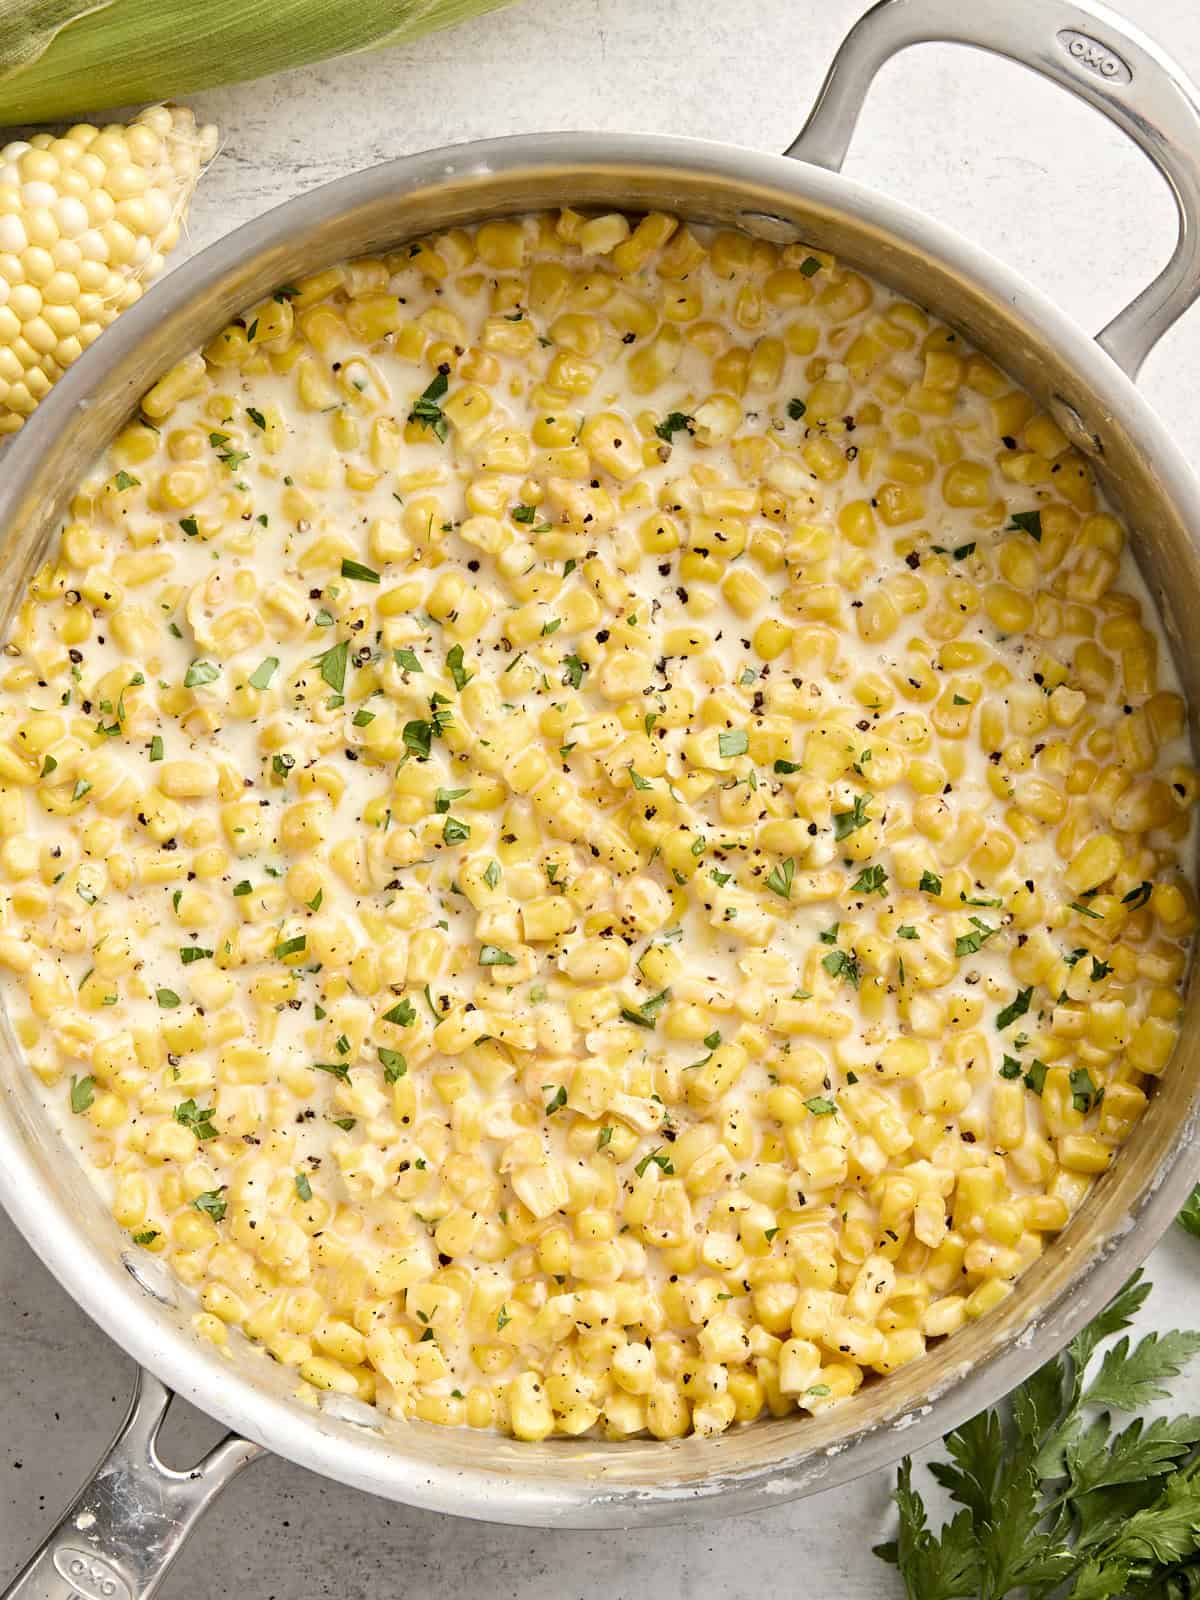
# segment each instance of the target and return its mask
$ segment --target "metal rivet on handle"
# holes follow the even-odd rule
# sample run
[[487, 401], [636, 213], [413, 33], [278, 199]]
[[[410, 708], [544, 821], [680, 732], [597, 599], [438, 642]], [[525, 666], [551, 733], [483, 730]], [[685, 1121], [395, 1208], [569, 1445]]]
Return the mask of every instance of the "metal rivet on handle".
[[1101, 437], [1088, 427], [1076, 409], [1060, 395], [1054, 395], [1049, 402], [1048, 409], [1053, 419], [1072, 444], [1083, 453], [1092, 457], [1104, 457], [1104, 446]]
[[330, 1391], [325, 1391], [320, 1394], [318, 1405], [321, 1410], [335, 1420], [345, 1422], [378, 1433], [383, 1431], [382, 1415], [376, 1407], [367, 1405], [354, 1397]]
[[750, 234], [774, 243], [785, 244], [799, 242], [802, 237], [801, 231], [793, 221], [775, 214], [755, 211], [740, 211], [739, 216], [740, 225]]
[[178, 1306], [178, 1299], [173, 1282], [164, 1266], [151, 1258], [123, 1251], [121, 1261], [135, 1282], [149, 1295], [162, 1304], [172, 1307]]

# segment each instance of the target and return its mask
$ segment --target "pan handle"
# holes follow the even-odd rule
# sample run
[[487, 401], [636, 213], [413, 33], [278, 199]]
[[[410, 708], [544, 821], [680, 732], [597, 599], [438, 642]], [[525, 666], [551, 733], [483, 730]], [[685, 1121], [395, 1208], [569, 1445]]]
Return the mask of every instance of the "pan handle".
[[1097, 335], [1099, 344], [1133, 378], [1151, 349], [1200, 293], [1200, 96], [1180, 68], [1139, 29], [1096, 0], [1086, 4], [1065, 0], [879, 0], [852, 28], [837, 51], [806, 124], [785, 154], [839, 172], [867, 93], [880, 68], [897, 52], [921, 42], [955, 42], [1003, 55], [1044, 75], [1100, 111], [1140, 147], [1168, 183], [1176, 203], [1179, 227], [1176, 248], [1163, 271]]
[[230, 1434], [193, 1468], [181, 1471], [166, 1467], [157, 1453], [158, 1434], [173, 1395], [157, 1379], [144, 1370], [139, 1372], [129, 1410], [114, 1440], [60, 1521], [2, 1596], [0, 1600], [150, 1600], [198, 1518], [231, 1479], [261, 1452], [260, 1447]]

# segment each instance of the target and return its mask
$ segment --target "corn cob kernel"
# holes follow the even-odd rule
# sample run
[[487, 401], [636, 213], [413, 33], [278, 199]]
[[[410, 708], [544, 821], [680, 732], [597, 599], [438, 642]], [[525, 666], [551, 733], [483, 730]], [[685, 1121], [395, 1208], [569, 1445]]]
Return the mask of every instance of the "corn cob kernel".
[[198, 127], [190, 109], [161, 105], [148, 108], [127, 126], [76, 125], [60, 138], [43, 132], [0, 148], [0, 435], [14, 433], [65, 370], [120, 312], [137, 300], [177, 241], [195, 183], [216, 149], [216, 128]]

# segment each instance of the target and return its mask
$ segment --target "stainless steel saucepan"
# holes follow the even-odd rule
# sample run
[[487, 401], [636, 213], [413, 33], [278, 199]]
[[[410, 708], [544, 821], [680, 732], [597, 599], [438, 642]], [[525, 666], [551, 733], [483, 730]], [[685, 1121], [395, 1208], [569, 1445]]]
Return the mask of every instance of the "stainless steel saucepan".
[[[1164, 613], [1190, 705], [1200, 707], [1200, 483], [1132, 382], [1146, 353], [1200, 292], [1200, 99], [1171, 62], [1142, 35], [1102, 6], [1041, 0], [882, 0], [846, 36], [803, 132], [783, 157], [672, 137], [557, 133], [466, 144], [387, 163], [286, 203], [184, 264], [119, 319], [44, 401], [0, 461], [0, 564], [7, 615], [56, 531], [68, 493], [163, 370], [276, 285], [335, 261], [480, 218], [556, 206], [660, 208], [779, 241], [803, 240], [828, 249], [945, 318], [1036, 394], [1092, 464], [1135, 531], [1139, 560]], [[493, 1435], [392, 1420], [352, 1400], [328, 1395], [315, 1411], [293, 1400], [294, 1377], [245, 1343], [221, 1356], [189, 1332], [190, 1297], [151, 1256], [131, 1249], [37, 1103], [8, 1025], [0, 1042], [0, 1198], [16, 1226], [81, 1306], [145, 1368], [124, 1429], [59, 1525], [7, 1592], [7, 1600], [138, 1600], [153, 1593], [187, 1532], [213, 1496], [262, 1448], [369, 1492], [440, 1512], [522, 1524], [597, 1528], [758, 1509], [844, 1482], [930, 1441], [1014, 1387], [1093, 1315], [1156, 1243], [1198, 1175], [1193, 1146], [1200, 1089], [1200, 996], [1192, 983], [1181, 1043], [1147, 1113], [1067, 1230], [1023, 1277], [1002, 1307], [823, 1416], [767, 1420], [709, 1439], [519, 1443]], [[860, 107], [878, 69], [894, 53], [923, 40], [970, 44], [1028, 65], [1099, 109], [1141, 146], [1171, 186], [1179, 209], [1179, 240], [1168, 267], [1094, 340], [1010, 268], [942, 226], [838, 174]], [[157, 1458], [154, 1436], [173, 1390], [236, 1431], [190, 1473], [171, 1472]]]

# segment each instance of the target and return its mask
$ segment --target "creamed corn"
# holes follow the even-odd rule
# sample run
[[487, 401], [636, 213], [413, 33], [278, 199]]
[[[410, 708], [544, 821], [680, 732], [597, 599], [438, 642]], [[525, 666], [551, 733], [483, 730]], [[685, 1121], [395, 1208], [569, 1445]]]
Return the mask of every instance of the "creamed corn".
[[1196, 785], [1173, 667], [1121, 527], [1052, 417], [953, 332], [822, 252], [644, 218], [565, 211], [452, 231], [285, 285], [163, 376], [74, 498], [60, 538], [19, 607], [0, 684], [0, 953], [8, 1004], [29, 1061], [131, 1238], [195, 1290], [197, 1331], [223, 1347], [237, 1329], [296, 1372], [301, 1395], [349, 1394], [406, 1417], [543, 1436], [714, 1433], [765, 1414], [823, 1410], [998, 1304], [1112, 1160], [1170, 1059], [1196, 905], [1186, 866]]

